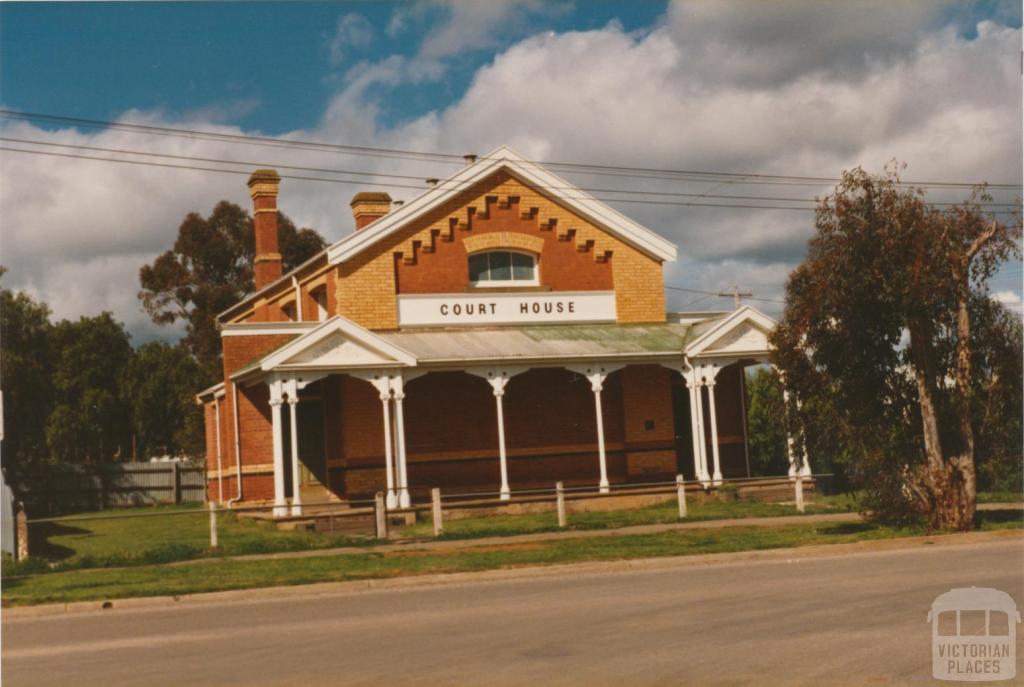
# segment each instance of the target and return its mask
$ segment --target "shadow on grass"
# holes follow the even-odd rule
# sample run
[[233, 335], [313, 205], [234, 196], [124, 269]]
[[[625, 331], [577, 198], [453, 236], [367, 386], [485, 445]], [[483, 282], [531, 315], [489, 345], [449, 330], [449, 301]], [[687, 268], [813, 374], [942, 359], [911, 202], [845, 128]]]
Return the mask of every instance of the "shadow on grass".
[[975, 515], [975, 527], [978, 528], [986, 524], [991, 525], [1013, 523], [1020, 523], [1024, 522], [1024, 511], [1017, 509], [1004, 509], [1000, 510], [978, 511]]
[[31, 555], [45, 558], [51, 561], [60, 561], [73, 557], [76, 552], [69, 547], [53, 543], [51, 537], [71, 535], [91, 535], [91, 531], [80, 527], [68, 525], [56, 522], [30, 524], [29, 539], [31, 543]]
[[819, 526], [817, 529], [821, 534], [837, 536], [859, 534], [879, 528], [876, 523], [868, 522], [848, 522], [846, 523], [838, 523]]

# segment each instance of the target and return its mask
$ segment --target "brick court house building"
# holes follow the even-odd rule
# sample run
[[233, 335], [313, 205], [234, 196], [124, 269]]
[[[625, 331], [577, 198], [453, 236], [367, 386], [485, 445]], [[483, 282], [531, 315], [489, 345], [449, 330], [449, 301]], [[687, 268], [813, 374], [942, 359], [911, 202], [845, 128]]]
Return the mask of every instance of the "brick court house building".
[[392, 202], [386, 193], [358, 193], [351, 202], [356, 230], [288, 274], [283, 274], [277, 234], [278, 174], [272, 170], [257, 170], [248, 181], [256, 218], [255, 292], [220, 315], [225, 381], [198, 394], [206, 415], [209, 498], [218, 502], [273, 503], [275, 516], [300, 515], [303, 503], [364, 499], [381, 490], [392, 508], [427, 499], [432, 486], [449, 493], [491, 493], [506, 500], [518, 490], [552, 486], [556, 481], [608, 491], [610, 485], [670, 480], [678, 473], [708, 483], [749, 475], [743, 367], [767, 361], [772, 319], [748, 305], [725, 313], [666, 313], [662, 264], [676, 259], [676, 246], [504, 146], [433, 185], [409, 203]]

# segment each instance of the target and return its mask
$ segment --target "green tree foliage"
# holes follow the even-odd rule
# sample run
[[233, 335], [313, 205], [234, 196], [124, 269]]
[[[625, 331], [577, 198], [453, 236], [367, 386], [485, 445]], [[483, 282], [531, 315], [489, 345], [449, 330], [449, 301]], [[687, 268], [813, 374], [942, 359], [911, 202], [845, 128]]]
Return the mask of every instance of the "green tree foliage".
[[[832, 447], [848, 465], [851, 478], [868, 490], [867, 506], [889, 519], [924, 517], [934, 528], [967, 529], [973, 526], [976, 497], [975, 455], [981, 443], [976, 442], [978, 389], [987, 373], [977, 366], [979, 336], [996, 351], [1014, 345], [990, 341], [1007, 330], [983, 325], [982, 311], [989, 306], [986, 283], [1003, 261], [1018, 253], [1019, 230], [987, 216], [977, 202], [987, 200], [982, 192], [963, 205], [941, 211], [924, 203], [922, 191], [903, 187], [894, 171], [875, 177], [858, 169], [844, 174], [834, 193], [821, 202], [816, 213], [816, 235], [810, 240], [807, 258], [788, 278], [786, 311], [774, 335], [776, 364], [782, 369], [794, 404], [802, 399], [801, 413], [790, 413], [792, 433], [806, 432], [809, 456]], [[1007, 396], [1021, 393], [1017, 374], [1015, 390], [1004, 389]]]
[[[186, 323], [186, 335], [182, 342], [199, 363], [203, 374], [195, 386], [200, 389], [222, 378], [220, 337], [216, 327], [215, 317], [254, 290], [253, 261], [255, 248], [253, 220], [247, 211], [232, 202], [220, 201], [207, 218], [190, 212], [180, 225], [174, 247], [140, 270], [141, 289], [139, 296], [147, 313], [159, 324]], [[279, 241], [285, 271], [292, 269], [313, 256], [326, 245], [323, 239], [314, 229], [297, 229], [285, 215], [278, 213]]]
[[784, 420], [785, 409], [783, 401], [783, 389], [777, 373], [773, 369], [761, 367], [755, 370], [753, 374], [747, 377], [746, 386], [748, 395], [747, 416], [751, 470], [754, 475], [767, 476], [786, 475], [789, 468], [786, 445], [786, 426]]
[[1024, 377], [1024, 334], [1020, 317], [1011, 313], [1001, 304], [986, 298], [977, 298], [973, 303], [972, 349], [974, 356], [973, 420], [977, 438], [975, 446], [979, 488], [996, 491], [1024, 492], [1024, 446], [1021, 441], [1024, 436], [1024, 403], [1021, 391], [1021, 381]]
[[49, 308], [23, 292], [14, 292], [3, 287], [0, 291], [0, 334], [2, 341], [0, 348], [0, 378], [4, 395], [3, 414], [4, 430], [3, 447], [3, 466], [12, 484], [17, 484], [23, 473], [31, 473], [33, 469], [47, 460], [48, 452], [46, 445], [46, 420], [53, 404], [53, 385], [50, 373], [50, 336], [52, 328]]
[[83, 317], [76, 321], [63, 320], [54, 326], [50, 338], [52, 357], [50, 372], [54, 389], [54, 405], [46, 422], [46, 440], [53, 459], [65, 463], [101, 463], [117, 458], [125, 459], [130, 454], [131, 408], [124, 397], [120, 385], [121, 371], [133, 354], [128, 335], [123, 326], [108, 311], [94, 317]]
[[144, 460], [156, 455], [170, 454], [201, 455], [203, 446], [203, 419], [201, 411], [194, 400], [196, 378], [202, 376], [198, 364], [188, 352], [181, 347], [153, 341], [140, 347], [123, 371], [122, 380], [125, 397], [132, 409], [132, 424], [138, 457]]

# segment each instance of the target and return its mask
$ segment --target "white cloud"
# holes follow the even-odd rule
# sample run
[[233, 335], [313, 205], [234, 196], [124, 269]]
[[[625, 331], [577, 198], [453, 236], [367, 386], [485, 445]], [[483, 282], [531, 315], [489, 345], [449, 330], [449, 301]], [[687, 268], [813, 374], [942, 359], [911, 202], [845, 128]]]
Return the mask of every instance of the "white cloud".
[[331, 65], [338, 65], [343, 61], [349, 48], [363, 48], [369, 45], [373, 39], [374, 31], [372, 24], [362, 15], [358, 13], [350, 13], [339, 16], [334, 32], [328, 39], [327, 44]]
[[1019, 315], [1024, 314], [1024, 301], [1019, 293], [1007, 290], [995, 292], [991, 295], [992, 299], [1004, 305], [1009, 310]]
[[[780, 8], [781, 18], [771, 17], [776, 3], [728, 5], [698, 2], [673, 4], [663, 24], [644, 34], [628, 34], [615, 24], [594, 31], [536, 35], [509, 47], [477, 71], [468, 90], [449, 107], [390, 128], [380, 123], [381, 102], [394, 87], [443, 77], [447, 28], [429, 35], [422, 47], [435, 58], [396, 56], [352, 67], [317, 127], [283, 136], [403, 149], [483, 153], [505, 142], [531, 158], [668, 168], [832, 176], [857, 164], [877, 171], [893, 156], [908, 163], [907, 178], [1021, 182], [1020, 30], [983, 22], [972, 40], [940, 24], [927, 3], [899, 6], [908, 16], [880, 5], [871, 10], [877, 21], [858, 20], [847, 7], [827, 2], [806, 13]], [[64, 317], [110, 309], [142, 338], [153, 333], [136, 300], [139, 267], [172, 245], [183, 215], [192, 210], [207, 213], [221, 197], [248, 206], [245, 177], [5, 153], [0, 163], [1, 262], [11, 269], [2, 282], [9, 287], [29, 287]], [[783, 279], [800, 258], [813, 228], [810, 212], [620, 204], [617, 208], [679, 244], [681, 260], [666, 269], [668, 283], [713, 292], [739, 282], [763, 298], [780, 299]], [[255, 162], [260, 166], [287, 164], [408, 174], [425, 178], [449, 174], [456, 168], [429, 163], [247, 146], [190, 139], [148, 137], [122, 132], [47, 131], [24, 123], [0, 124], [4, 136]], [[352, 230], [347, 199], [376, 184], [351, 185], [284, 180], [280, 207], [299, 224], [316, 227], [330, 241]], [[583, 187], [806, 198], [828, 191], [827, 187], [743, 185], [575, 174], [566, 176]], [[452, 7], [469, 45], [486, 45], [500, 28], [492, 14], [470, 20], [461, 6]], [[161, 115], [130, 112], [125, 120], [175, 126]], [[677, 308], [701, 294], [670, 293], [670, 305]], [[190, 127], [245, 134], [234, 127], [190, 122]], [[395, 197], [410, 199], [417, 190], [386, 188]], [[711, 298], [692, 307], [720, 307], [729, 303]], [[823, 30], [813, 40], [806, 38], [816, 25]], [[755, 302], [771, 312], [772, 302]], [[697, 202], [730, 202], [706, 197]]]
[[409, 33], [414, 27], [426, 32], [417, 56], [430, 60], [438, 60], [473, 51], [498, 47], [501, 43], [516, 39], [531, 30], [533, 22], [538, 19], [548, 19], [562, 15], [572, 9], [569, 2], [546, 2], [542, 0], [489, 0], [482, 2], [478, 0], [421, 0], [413, 4], [398, 6], [392, 13], [386, 31], [392, 38]]

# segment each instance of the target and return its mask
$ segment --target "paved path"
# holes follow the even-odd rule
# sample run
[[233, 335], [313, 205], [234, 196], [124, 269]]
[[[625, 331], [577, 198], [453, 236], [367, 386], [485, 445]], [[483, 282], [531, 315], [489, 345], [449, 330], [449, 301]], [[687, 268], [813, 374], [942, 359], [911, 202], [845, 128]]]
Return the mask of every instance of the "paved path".
[[[804, 557], [798, 549], [773, 560], [655, 566], [648, 570], [589, 571], [541, 577], [390, 590], [124, 610], [34, 618], [5, 616], [2, 627], [4, 687], [36, 685], [146, 685], [243, 685], [250, 687], [278, 685], [592, 685], [770, 684], [827, 685], [930, 684], [930, 633], [925, 618], [932, 599], [953, 587], [976, 585], [1000, 588], [1024, 603], [1024, 538], [1010, 537], [979, 543]], [[1024, 631], [1018, 642], [1018, 655], [1024, 656]]]

